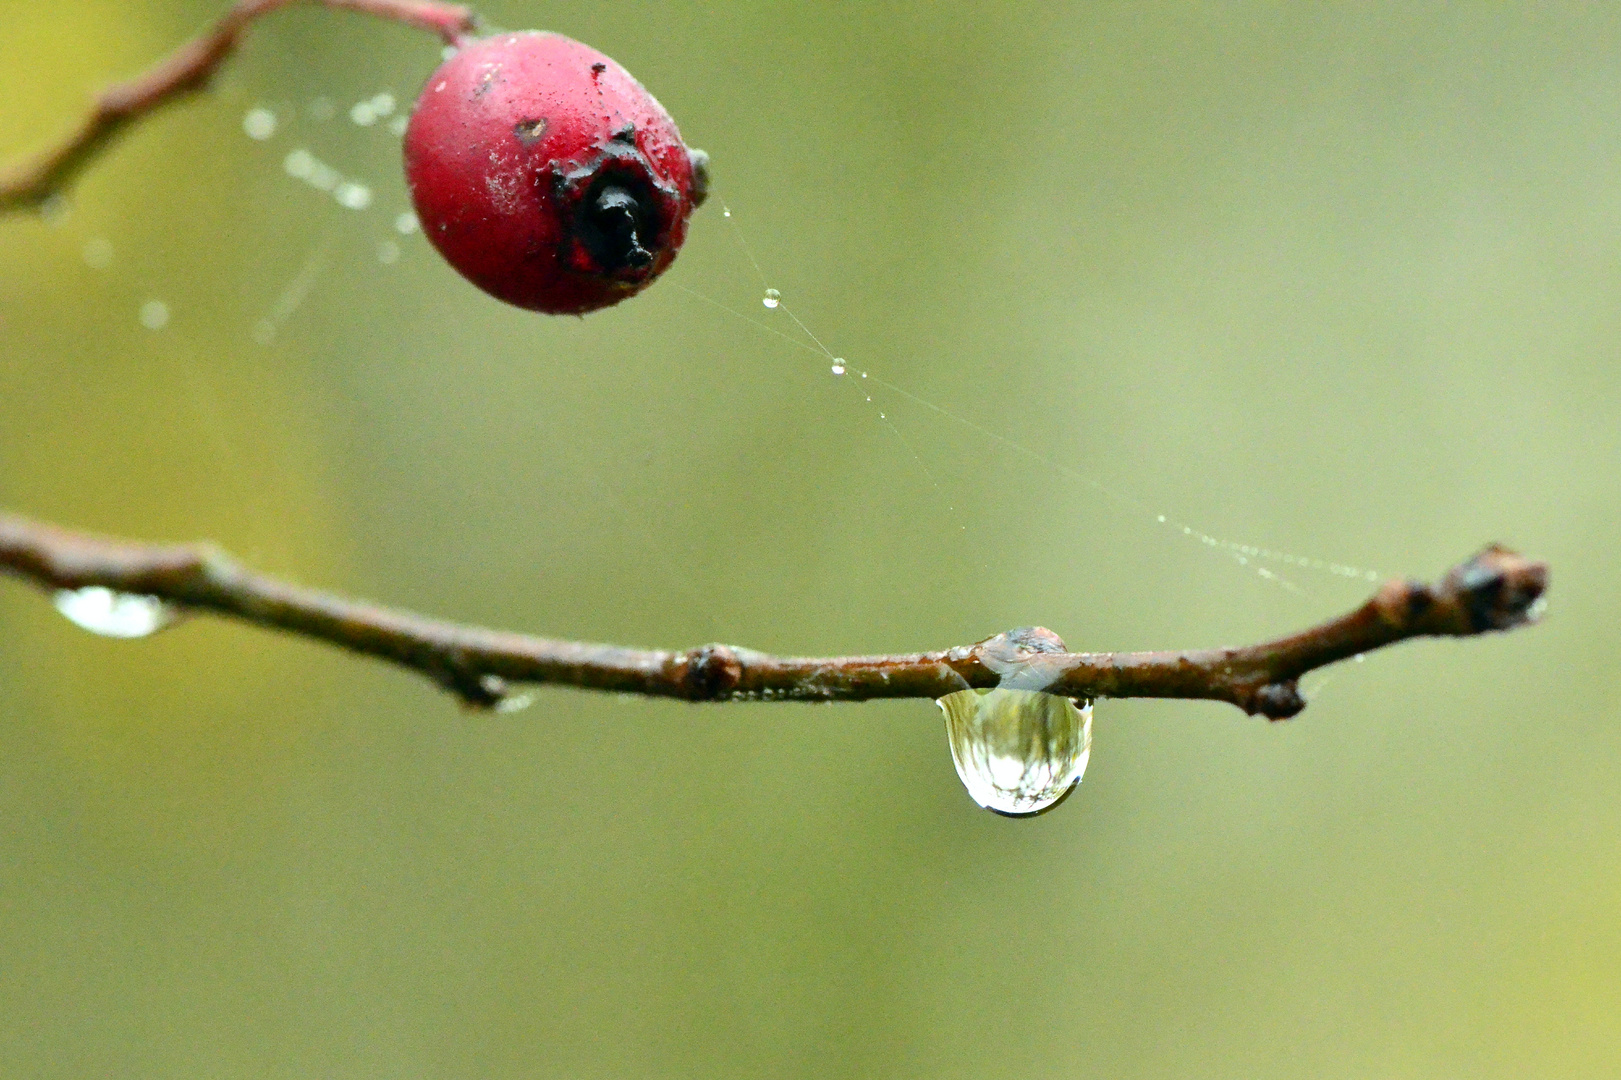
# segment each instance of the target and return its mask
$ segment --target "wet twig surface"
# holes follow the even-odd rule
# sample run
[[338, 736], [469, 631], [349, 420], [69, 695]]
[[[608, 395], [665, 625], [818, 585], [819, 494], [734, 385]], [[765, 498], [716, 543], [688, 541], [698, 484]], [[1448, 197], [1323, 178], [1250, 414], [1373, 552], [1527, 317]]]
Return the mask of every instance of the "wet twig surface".
[[477, 708], [501, 704], [513, 684], [536, 683], [702, 701], [855, 701], [885, 698], [936, 698], [963, 689], [1009, 685], [1083, 698], [1145, 697], [1219, 700], [1276, 720], [1292, 716], [1306, 705], [1297, 684], [1304, 673], [1397, 642], [1423, 636], [1470, 636], [1534, 622], [1548, 581], [1547, 566], [1493, 545], [1452, 570], [1436, 585], [1393, 579], [1359, 609], [1287, 638], [1245, 647], [1153, 652], [1067, 653], [1054, 633], [1037, 628], [1011, 631], [978, 643], [930, 653], [819, 658], [779, 657], [719, 643], [681, 651], [647, 650], [543, 638], [446, 622], [304, 588], [253, 572], [212, 547], [135, 544], [71, 531], [9, 515], [0, 515], [0, 568], [53, 590], [98, 587], [161, 599], [184, 611], [214, 613], [316, 639], [420, 672]]
[[260, 16], [299, 3], [355, 11], [421, 28], [453, 44], [473, 31], [476, 20], [468, 7], [415, 0], [238, 0], [207, 33], [187, 43], [144, 74], [103, 91], [77, 128], [58, 144], [0, 170], [0, 213], [39, 206], [61, 194], [124, 127], [170, 102], [202, 89], [236, 48], [247, 25]]

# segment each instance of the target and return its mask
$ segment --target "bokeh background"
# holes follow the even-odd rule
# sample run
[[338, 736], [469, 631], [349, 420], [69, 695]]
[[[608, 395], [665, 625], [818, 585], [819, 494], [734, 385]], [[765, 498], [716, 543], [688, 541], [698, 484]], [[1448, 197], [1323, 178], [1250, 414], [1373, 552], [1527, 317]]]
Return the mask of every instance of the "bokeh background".
[[[7, 509], [138, 538], [217, 540], [265, 571], [447, 617], [562, 636], [677, 647], [713, 640], [805, 653], [939, 648], [1038, 623], [1080, 648], [1160, 648], [1255, 641], [1342, 611], [1367, 584], [1293, 569], [1287, 589], [1155, 522], [1161, 512], [1222, 537], [1427, 578], [1495, 539], [1552, 561], [1555, 585], [1545, 625], [1494, 639], [1404, 645], [1308, 681], [1317, 699], [1299, 720], [1271, 726], [1212, 703], [1103, 702], [1084, 785], [1052, 815], [1009, 822], [969, 803], [932, 704], [688, 706], [544, 689], [526, 712], [472, 717], [417, 678], [311, 644], [205, 618], [133, 644], [84, 635], [21, 582], [0, 583], [0, 1064], [23, 1077], [1579, 1077], [1621, 1070], [1621, 743], [1616, 612], [1621, 318], [1621, 12], [1598, 5], [528, 3], [487, 0], [493, 25], [558, 29], [613, 53], [714, 157], [718, 191], [669, 276], [632, 303], [580, 320], [533, 317], [480, 296], [395, 222], [407, 205], [388, 122], [356, 126], [349, 109], [383, 91], [408, 102], [438, 59], [426, 36], [348, 13], [293, 9], [260, 22], [215, 90], [131, 131], [53, 214], [0, 221], [0, 501]], [[223, 0], [1, 1], [0, 154], [28, 150], [67, 129], [95, 88], [140, 70], [215, 17]], [[970, 424], [880, 390], [871, 406], [764, 308], [744, 243], [792, 308], [837, 354]], [[283, 171], [299, 148], [370, 189], [356, 211]], [[242, 124], [259, 107], [279, 121], [260, 142]]]

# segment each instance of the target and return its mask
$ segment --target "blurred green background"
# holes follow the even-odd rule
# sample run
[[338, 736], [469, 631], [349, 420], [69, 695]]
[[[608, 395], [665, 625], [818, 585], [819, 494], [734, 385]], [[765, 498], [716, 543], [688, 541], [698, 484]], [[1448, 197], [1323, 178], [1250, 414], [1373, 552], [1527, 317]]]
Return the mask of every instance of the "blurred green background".
[[[1546, 625], [1495, 639], [1407, 645], [1307, 681], [1318, 699], [1298, 721], [1271, 726], [1212, 703], [1102, 702], [1088, 779], [1059, 811], [1022, 823], [978, 811], [958, 784], [932, 704], [687, 706], [546, 689], [527, 712], [471, 717], [419, 679], [315, 645], [205, 618], [136, 644], [83, 635], [24, 584], [0, 582], [0, 1062], [10, 1077], [1585, 1077], [1621, 1071], [1621, 737], [1616, 623], [1621, 312], [1621, 12], [1599, 5], [489, 3], [493, 25], [557, 29], [607, 50], [646, 82], [714, 161], [718, 192], [671, 273], [643, 297], [583, 320], [538, 318], [485, 299], [394, 222], [407, 205], [388, 124], [356, 127], [349, 107], [385, 90], [408, 102], [437, 61], [426, 36], [347, 13], [293, 9], [260, 22], [214, 92], [142, 124], [85, 176], [65, 214], [0, 221], [0, 505], [67, 524], [151, 539], [214, 538], [265, 571], [447, 617], [562, 636], [677, 647], [713, 640], [805, 653], [937, 648], [1039, 623], [1086, 650], [1258, 641], [1359, 603], [1366, 584], [1295, 570], [1283, 589], [1154, 521], [1163, 512], [1220, 536], [1427, 578], [1495, 539], [1552, 561], [1556, 582]], [[0, 0], [0, 154], [30, 149], [66, 129], [96, 87], [141, 69], [216, 16], [224, 0]], [[744, 241], [792, 308], [840, 357], [1083, 476], [1083, 481], [880, 388], [870, 406], [822, 360], [739, 318], [794, 332], [783, 312], [765, 313]], [[375, 193], [354, 211], [282, 171], [300, 147]], [[251, 108], [279, 117], [269, 140], [243, 134]]]

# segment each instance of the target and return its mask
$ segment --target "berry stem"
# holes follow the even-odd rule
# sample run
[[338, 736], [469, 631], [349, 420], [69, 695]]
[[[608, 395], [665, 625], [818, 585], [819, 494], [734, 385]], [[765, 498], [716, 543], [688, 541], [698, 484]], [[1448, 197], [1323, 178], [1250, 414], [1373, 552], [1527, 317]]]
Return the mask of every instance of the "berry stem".
[[299, 2], [352, 11], [394, 21], [433, 33], [448, 44], [459, 45], [475, 30], [475, 19], [469, 7], [421, 0], [238, 0], [209, 30], [181, 47], [140, 76], [107, 88], [77, 128], [58, 144], [0, 170], [0, 214], [37, 207], [60, 195], [123, 128], [168, 103], [203, 89], [237, 47], [245, 27], [256, 18]]

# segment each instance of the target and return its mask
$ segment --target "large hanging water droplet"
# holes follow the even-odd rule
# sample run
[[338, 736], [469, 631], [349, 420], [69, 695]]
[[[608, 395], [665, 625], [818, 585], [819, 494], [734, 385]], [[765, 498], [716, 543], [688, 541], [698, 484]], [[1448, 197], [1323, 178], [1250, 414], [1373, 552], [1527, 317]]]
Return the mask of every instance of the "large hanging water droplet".
[[81, 628], [102, 636], [126, 639], [144, 638], [176, 622], [179, 614], [172, 606], [155, 597], [118, 592], [98, 585], [74, 590], [59, 590], [53, 597], [54, 606], [62, 615]]
[[936, 701], [944, 713], [949, 743], [957, 773], [977, 805], [1006, 816], [1031, 816], [1057, 805], [1080, 781], [1088, 762], [1091, 739], [1092, 702], [1081, 704], [1070, 698], [1037, 691], [1000, 689], [965, 690], [942, 697]]
[[768, 288], [765, 292], [762, 302], [763, 306], [769, 309], [775, 309], [779, 306], [781, 298], [781, 293], [776, 289], [772, 288]]

